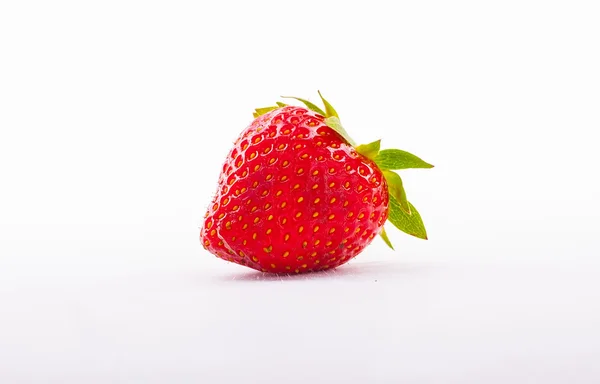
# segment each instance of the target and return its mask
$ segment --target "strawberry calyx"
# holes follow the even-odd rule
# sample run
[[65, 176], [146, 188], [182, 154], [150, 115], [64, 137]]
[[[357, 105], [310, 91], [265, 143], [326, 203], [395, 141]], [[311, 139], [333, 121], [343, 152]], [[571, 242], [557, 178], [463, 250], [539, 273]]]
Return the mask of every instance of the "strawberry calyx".
[[355, 150], [362, 155], [374, 161], [380, 150], [381, 139], [368, 144], [363, 144], [355, 147]]
[[[280, 96], [283, 98], [294, 99], [302, 103], [310, 110], [324, 117], [325, 124], [342, 136], [358, 153], [374, 162], [382, 173], [387, 183], [389, 196], [389, 204], [388, 221], [401, 231], [415, 237], [426, 240], [428, 239], [426, 230], [420, 214], [407, 198], [403, 183], [399, 174], [394, 171], [408, 169], [429, 169], [435, 167], [420, 158], [406, 151], [398, 149], [381, 149], [381, 139], [370, 143], [358, 145], [349, 135], [342, 125], [338, 114], [334, 107], [323, 97], [320, 91], [317, 92], [323, 104], [324, 109], [305, 99], [293, 96]], [[253, 114], [254, 118], [288, 105], [277, 101], [275, 106], [256, 108]], [[381, 229], [380, 236], [386, 244], [393, 250], [393, 246], [384, 228]]]

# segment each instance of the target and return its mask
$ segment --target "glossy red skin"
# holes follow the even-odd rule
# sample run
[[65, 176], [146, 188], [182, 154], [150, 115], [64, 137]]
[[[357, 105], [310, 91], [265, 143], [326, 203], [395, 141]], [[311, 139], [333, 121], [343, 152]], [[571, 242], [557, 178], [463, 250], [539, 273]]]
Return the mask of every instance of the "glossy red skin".
[[216, 195], [206, 214], [200, 234], [201, 241], [205, 249], [220, 258], [264, 272], [283, 273], [302, 273], [336, 268], [357, 256], [380, 232], [387, 218], [389, 201], [387, 185], [379, 168], [369, 159], [361, 155], [338, 134], [324, 123], [324, 117], [302, 107], [288, 106], [270, 112], [255, 119], [241, 134], [224, 163]]

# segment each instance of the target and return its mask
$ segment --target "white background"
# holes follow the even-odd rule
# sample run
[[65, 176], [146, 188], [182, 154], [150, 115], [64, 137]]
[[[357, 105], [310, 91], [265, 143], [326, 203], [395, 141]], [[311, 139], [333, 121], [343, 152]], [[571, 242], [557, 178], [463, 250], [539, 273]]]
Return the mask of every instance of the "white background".
[[[0, 4], [0, 382], [5, 383], [539, 383], [600, 383], [600, 218], [597, 135], [600, 127], [600, 11], [595, 1], [475, 1], [363, 2], [303, 1], [193, 2], [171, 1], [36, 2], [8, 0]], [[434, 169], [403, 172], [407, 193], [424, 218], [431, 239], [423, 242], [388, 228], [398, 251], [390, 252], [378, 239], [350, 264], [328, 273], [291, 278], [272, 278], [220, 260], [201, 249], [197, 231], [229, 146], [250, 121], [253, 108], [272, 104], [287, 93], [316, 101], [318, 88], [335, 105], [347, 130], [359, 143], [383, 138], [383, 146], [405, 149], [436, 165]]]

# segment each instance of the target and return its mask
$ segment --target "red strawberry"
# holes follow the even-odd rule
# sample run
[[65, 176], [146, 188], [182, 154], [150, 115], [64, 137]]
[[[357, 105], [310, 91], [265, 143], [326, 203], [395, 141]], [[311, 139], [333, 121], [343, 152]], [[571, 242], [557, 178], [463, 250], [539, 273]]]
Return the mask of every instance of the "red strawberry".
[[416, 168], [431, 168], [432, 166], [415, 156], [400, 150], [379, 150], [379, 141], [356, 147], [341, 125], [337, 113], [329, 103], [321, 96], [326, 112], [306, 100], [299, 99], [309, 108], [285, 105], [256, 109], [254, 121], [242, 132], [228, 156], [219, 179], [217, 192], [206, 214], [200, 237], [204, 248], [220, 258], [261, 271], [279, 273], [298, 273], [323, 270], [340, 266], [357, 256], [379, 233], [391, 248], [382, 225], [389, 219], [398, 228], [416, 237], [427, 238], [419, 213], [407, 200], [400, 177], [389, 169]]

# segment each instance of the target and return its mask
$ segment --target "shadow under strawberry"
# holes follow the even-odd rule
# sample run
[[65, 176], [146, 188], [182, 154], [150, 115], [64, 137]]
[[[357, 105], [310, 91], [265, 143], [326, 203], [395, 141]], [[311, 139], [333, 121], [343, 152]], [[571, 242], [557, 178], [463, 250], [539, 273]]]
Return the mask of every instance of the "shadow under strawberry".
[[243, 272], [239, 273], [221, 275], [216, 278], [220, 282], [252, 282], [279, 281], [283, 282], [294, 281], [312, 281], [324, 279], [345, 280], [343, 281], [361, 280], [375, 282], [383, 282], [387, 280], [396, 280], [402, 276], [421, 275], [435, 269], [439, 269], [440, 265], [435, 265], [431, 263], [402, 263], [395, 261], [375, 261], [373, 262], [368, 262], [348, 263], [335, 269], [315, 272], [308, 274], [294, 274], [287, 273], [281, 274], [256, 271]]

